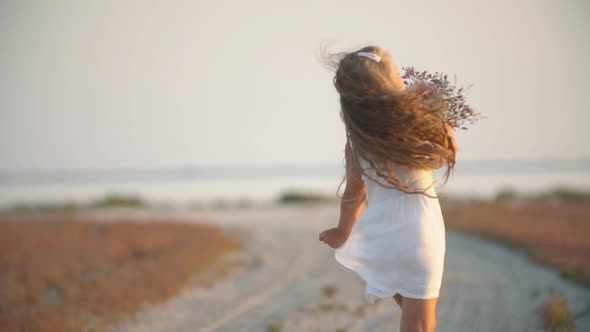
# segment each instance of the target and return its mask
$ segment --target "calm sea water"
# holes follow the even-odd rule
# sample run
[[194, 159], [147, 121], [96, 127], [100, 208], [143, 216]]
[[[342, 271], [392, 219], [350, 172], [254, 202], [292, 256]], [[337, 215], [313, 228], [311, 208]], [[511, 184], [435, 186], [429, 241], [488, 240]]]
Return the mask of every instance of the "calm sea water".
[[[180, 204], [209, 203], [221, 200], [229, 201], [244, 200], [269, 202], [275, 200], [280, 193], [289, 189], [317, 192], [335, 196], [337, 187], [344, 173], [340, 165], [284, 166], [261, 167], [212, 167], [204, 168], [192, 167], [160, 169], [92, 170], [32, 172], [0, 172], [0, 206], [6, 206], [17, 203], [78, 202], [87, 202], [111, 193], [137, 195], [154, 202]], [[454, 173], [445, 187], [437, 187], [437, 191], [452, 194], [478, 196], [485, 198], [493, 197], [500, 189], [510, 188], [523, 193], [532, 193], [551, 189], [558, 186], [581, 190], [590, 190], [590, 160], [563, 161], [559, 160], [529, 160], [525, 161], [494, 161], [458, 163]], [[445, 168], [433, 172], [436, 178], [441, 179]]]

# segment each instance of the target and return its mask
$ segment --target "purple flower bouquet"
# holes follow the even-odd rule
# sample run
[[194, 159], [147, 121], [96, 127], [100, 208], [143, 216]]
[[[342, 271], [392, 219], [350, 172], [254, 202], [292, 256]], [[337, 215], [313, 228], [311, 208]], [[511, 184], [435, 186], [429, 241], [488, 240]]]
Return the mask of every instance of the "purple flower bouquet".
[[[456, 84], [452, 83], [447, 79], [447, 75], [437, 72], [434, 75], [425, 71], [418, 71], [413, 67], [403, 67], [404, 73], [401, 77], [405, 88], [417, 84], [425, 84], [431, 88], [432, 92], [443, 98], [447, 106], [447, 110], [443, 114], [446, 121], [451, 127], [463, 129], [467, 129], [466, 123], [475, 124], [479, 119], [486, 118], [480, 112], [476, 112], [472, 107], [465, 103], [466, 91], [463, 87], [457, 89]], [[469, 84], [468, 88], [472, 87]]]

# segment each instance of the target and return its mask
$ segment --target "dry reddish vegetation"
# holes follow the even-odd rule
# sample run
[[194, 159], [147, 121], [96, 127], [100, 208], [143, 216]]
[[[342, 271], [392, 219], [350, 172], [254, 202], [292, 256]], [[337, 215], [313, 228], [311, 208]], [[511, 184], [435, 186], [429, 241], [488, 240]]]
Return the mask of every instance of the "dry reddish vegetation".
[[241, 244], [214, 226], [176, 223], [168, 221], [141, 223], [122, 221], [108, 224], [60, 219], [52, 220], [10, 220], [0, 217], [0, 331], [79, 331], [90, 323], [95, 326], [92, 330], [105, 330], [101, 324], [115, 321], [120, 315], [137, 311], [142, 305], [158, 302], [173, 295], [205, 266], [222, 253], [241, 248]]
[[544, 326], [552, 331], [571, 332], [575, 332], [575, 328], [572, 322], [572, 317], [569, 310], [567, 300], [563, 295], [553, 290], [546, 302], [539, 308], [543, 318]]
[[557, 202], [529, 201], [502, 204], [498, 203], [459, 203], [442, 205], [446, 224], [450, 228], [473, 233], [523, 249], [528, 252], [533, 259], [559, 269], [564, 277], [574, 280], [586, 285], [590, 285], [590, 212], [590, 201], [586, 200]]

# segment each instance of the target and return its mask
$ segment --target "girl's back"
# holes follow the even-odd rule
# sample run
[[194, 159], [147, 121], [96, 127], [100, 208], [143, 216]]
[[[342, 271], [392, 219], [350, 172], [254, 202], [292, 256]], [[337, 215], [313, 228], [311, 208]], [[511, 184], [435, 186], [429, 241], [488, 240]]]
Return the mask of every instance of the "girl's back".
[[[400, 190], [393, 188], [391, 184], [377, 174], [368, 161], [359, 156], [360, 166], [364, 169], [367, 174], [363, 174], [362, 178], [365, 185], [368, 206], [373, 206], [378, 205], [382, 202], [401, 197], [403, 197], [408, 194]], [[403, 184], [412, 186], [418, 190], [423, 190], [428, 188], [425, 192], [433, 196], [437, 195], [433, 185], [434, 181], [432, 170], [413, 168], [409, 168], [405, 166], [392, 163], [390, 169], [395, 170], [395, 175]]]

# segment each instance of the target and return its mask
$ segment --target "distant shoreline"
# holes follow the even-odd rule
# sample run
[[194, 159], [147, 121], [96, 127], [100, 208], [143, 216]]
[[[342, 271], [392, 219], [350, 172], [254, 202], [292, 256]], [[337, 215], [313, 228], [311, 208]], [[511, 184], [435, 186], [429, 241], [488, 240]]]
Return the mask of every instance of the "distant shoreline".
[[[27, 185], [50, 184], [117, 182], [149, 181], [194, 180], [213, 181], [223, 179], [273, 178], [280, 177], [292, 178], [303, 177], [321, 178], [326, 176], [330, 177], [343, 172], [343, 165], [336, 163], [303, 164], [285, 163], [277, 164], [209, 165], [198, 166], [194, 165], [184, 166], [158, 167], [149, 168], [143, 167], [108, 168], [30, 169], [0, 169], [0, 185]], [[482, 174], [531, 173], [590, 172], [590, 157], [566, 159], [544, 158], [512, 159], [476, 160], [462, 160], [455, 166], [455, 173], [463, 175]], [[441, 174], [447, 169], [444, 167], [433, 172]]]
[[[106, 193], [100, 197], [84, 202], [60, 201], [17, 202], [0, 208], [0, 213], [45, 212], [70, 212], [78, 210], [97, 208], [131, 207], [136, 208], [162, 209], [179, 208], [199, 209], [206, 208], [216, 208], [223, 209], [257, 207], [273, 205], [307, 203], [322, 204], [339, 204], [339, 199], [335, 193], [329, 194], [320, 191], [310, 190], [285, 189], [271, 201], [248, 199], [249, 198], [227, 199], [221, 198], [208, 202], [196, 200], [188, 203], [172, 202], [160, 202], [143, 198], [139, 195], [127, 194], [114, 192]], [[538, 201], [576, 201], [585, 200], [590, 201], [590, 189], [582, 190], [561, 186], [556, 186], [549, 190], [532, 193], [524, 193], [511, 188], [505, 188], [497, 191], [495, 195], [490, 198], [474, 195], [463, 195], [439, 192], [441, 203], [469, 203], [492, 202], [500, 203], [511, 202]]]

